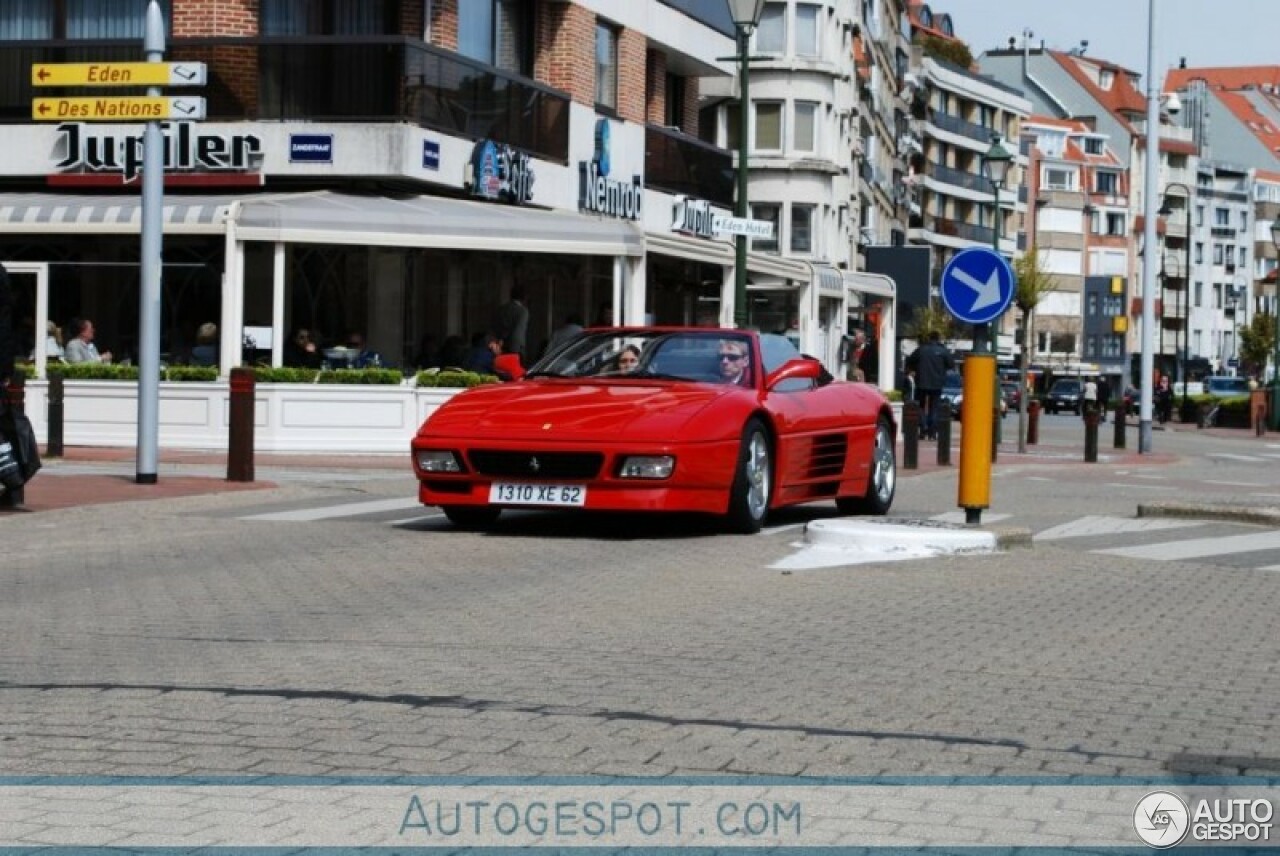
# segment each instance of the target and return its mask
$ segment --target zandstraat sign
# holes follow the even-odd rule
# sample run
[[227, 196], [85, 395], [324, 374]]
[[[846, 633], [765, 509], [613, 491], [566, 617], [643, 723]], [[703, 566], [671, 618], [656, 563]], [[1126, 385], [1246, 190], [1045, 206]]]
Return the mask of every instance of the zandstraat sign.
[[[262, 140], [255, 134], [201, 133], [193, 123], [161, 123], [163, 138], [163, 163], [166, 171], [194, 173], [247, 173], [260, 167], [263, 154]], [[140, 129], [136, 134], [96, 130], [92, 126], [80, 123], [65, 123], [56, 127], [58, 138], [55, 145], [55, 169], [59, 175], [89, 174], [103, 176], [119, 175], [124, 184], [135, 181], [140, 174], [143, 160], [143, 134]]]
[[597, 121], [595, 137], [595, 152], [592, 161], [580, 161], [580, 187], [579, 206], [581, 211], [637, 221], [642, 213], [643, 183], [641, 175], [633, 175], [628, 182], [610, 177], [611, 161], [609, 120], [601, 119]]

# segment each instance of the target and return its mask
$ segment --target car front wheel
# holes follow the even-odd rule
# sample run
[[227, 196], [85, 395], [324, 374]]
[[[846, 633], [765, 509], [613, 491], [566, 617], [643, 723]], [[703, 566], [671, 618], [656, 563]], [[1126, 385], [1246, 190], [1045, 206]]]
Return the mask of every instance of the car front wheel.
[[837, 507], [842, 514], [856, 514], [885, 515], [891, 507], [896, 488], [896, 456], [893, 430], [887, 418], [881, 416], [877, 422], [871, 461], [871, 470], [865, 495], [861, 497], [842, 497], [837, 499]]
[[730, 530], [742, 534], [754, 534], [761, 529], [768, 512], [772, 483], [772, 460], [770, 442], [764, 425], [760, 419], [753, 417], [744, 426], [735, 476], [731, 490], [726, 521]]

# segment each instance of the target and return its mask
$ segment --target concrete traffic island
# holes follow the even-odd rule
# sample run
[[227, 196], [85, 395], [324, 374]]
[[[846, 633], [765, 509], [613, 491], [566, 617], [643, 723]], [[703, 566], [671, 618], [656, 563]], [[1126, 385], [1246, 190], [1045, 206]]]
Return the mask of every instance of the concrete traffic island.
[[782, 570], [805, 569], [959, 555], [989, 554], [1005, 549], [1031, 546], [1030, 530], [1015, 528], [974, 528], [934, 521], [903, 518], [861, 518], [857, 519], [828, 519], [812, 521], [806, 525], [799, 552], [770, 566]]
[[1192, 518], [1204, 520], [1214, 520], [1275, 526], [1280, 526], [1280, 508], [1273, 505], [1257, 505], [1214, 503], [1194, 503], [1173, 501], [1138, 504], [1137, 513], [1138, 518]]

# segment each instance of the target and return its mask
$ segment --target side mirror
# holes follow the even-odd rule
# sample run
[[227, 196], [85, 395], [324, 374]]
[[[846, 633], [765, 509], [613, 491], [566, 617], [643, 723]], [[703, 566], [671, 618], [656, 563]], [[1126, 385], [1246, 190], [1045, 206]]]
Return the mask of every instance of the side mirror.
[[788, 361], [766, 377], [765, 386], [767, 390], [772, 390], [783, 381], [793, 379], [818, 380], [823, 370], [821, 363], [814, 359], [797, 358]]

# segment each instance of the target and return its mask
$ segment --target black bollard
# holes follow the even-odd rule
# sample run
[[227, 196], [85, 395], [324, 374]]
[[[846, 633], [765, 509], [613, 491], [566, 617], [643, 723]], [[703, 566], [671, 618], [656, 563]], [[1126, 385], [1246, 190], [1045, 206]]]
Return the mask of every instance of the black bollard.
[[936, 406], [936, 410], [937, 464], [944, 466], [950, 465], [951, 431], [952, 416], [950, 403], [946, 401], [939, 401]]
[[1098, 454], [1098, 435], [1099, 413], [1096, 406], [1086, 406], [1084, 418], [1085, 430], [1085, 439], [1084, 458], [1085, 462], [1097, 462]]
[[920, 427], [920, 407], [916, 401], [909, 400], [904, 403], [902, 432], [903, 438], [903, 469], [908, 470], [918, 469], [918, 446]]
[[1039, 400], [1033, 399], [1028, 403], [1027, 412], [1027, 430], [1026, 441], [1028, 445], [1034, 445], [1038, 444], [1038, 424], [1041, 411], [1041, 406]]
[[1113, 444], [1115, 449], [1126, 449], [1126, 421], [1127, 417], [1126, 408], [1126, 404], [1123, 397], [1116, 401], [1114, 416], [1114, 440]]
[[47, 431], [46, 455], [50, 457], [61, 457], [64, 452], [64, 378], [61, 372], [55, 369], [48, 372]]
[[229, 441], [227, 464], [227, 481], [254, 482], [254, 423], [255, 377], [252, 368], [232, 368], [230, 382]]

